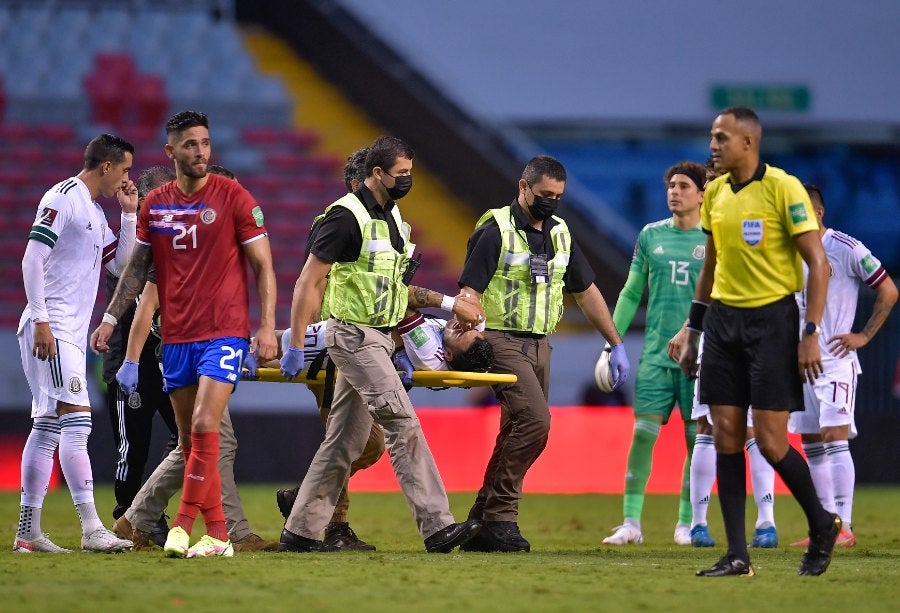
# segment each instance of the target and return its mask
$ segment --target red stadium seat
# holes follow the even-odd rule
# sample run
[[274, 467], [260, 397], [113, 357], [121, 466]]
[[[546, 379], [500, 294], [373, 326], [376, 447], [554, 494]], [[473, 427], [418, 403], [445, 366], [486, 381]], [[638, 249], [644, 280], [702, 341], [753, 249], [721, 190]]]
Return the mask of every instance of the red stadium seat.
[[257, 145], [265, 145], [278, 143], [284, 141], [284, 129], [266, 126], [246, 126], [241, 133], [242, 137], [248, 144]]
[[136, 106], [135, 123], [139, 126], [147, 127], [157, 130], [164, 123], [169, 104], [166, 96], [164, 80], [158, 75], [135, 75], [131, 83], [130, 92]]
[[107, 76], [96, 71], [89, 75], [84, 80], [85, 90], [90, 98], [92, 105], [92, 122], [99, 124], [106, 124], [116, 126], [120, 126], [123, 122], [125, 115], [126, 107], [122, 82], [110, 80]]
[[320, 136], [312, 131], [295, 129], [288, 132], [284, 135], [285, 140], [292, 144], [297, 149], [305, 151], [317, 145], [320, 140]]
[[40, 139], [49, 144], [56, 145], [68, 145], [75, 141], [76, 134], [73, 126], [65, 124], [44, 124], [35, 126], [34, 131], [35, 136]]
[[0, 123], [0, 141], [14, 141], [31, 138], [32, 133], [32, 127], [26, 124], [10, 123]]

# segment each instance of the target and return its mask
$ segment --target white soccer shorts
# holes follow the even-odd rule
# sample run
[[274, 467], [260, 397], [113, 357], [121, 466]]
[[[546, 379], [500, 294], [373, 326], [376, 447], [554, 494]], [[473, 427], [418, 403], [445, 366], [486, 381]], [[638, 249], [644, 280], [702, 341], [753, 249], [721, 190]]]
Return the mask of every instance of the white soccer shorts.
[[32, 355], [33, 344], [34, 324], [29, 320], [20, 325], [18, 336], [23, 369], [33, 397], [31, 417], [57, 417], [57, 400], [74, 405], [90, 407], [86, 373], [86, 355], [84, 350], [68, 342], [57, 340], [57, 356], [52, 360], [40, 360]]
[[855, 438], [857, 434], [854, 416], [858, 378], [855, 364], [852, 360], [845, 359], [841, 360], [823, 360], [824, 373], [816, 379], [814, 384], [804, 383], [803, 387], [805, 411], [791, 413], [789, 421], [789, 432], [803, 434], [819, 434], [822, 427], [849, 426], [849, 438]]

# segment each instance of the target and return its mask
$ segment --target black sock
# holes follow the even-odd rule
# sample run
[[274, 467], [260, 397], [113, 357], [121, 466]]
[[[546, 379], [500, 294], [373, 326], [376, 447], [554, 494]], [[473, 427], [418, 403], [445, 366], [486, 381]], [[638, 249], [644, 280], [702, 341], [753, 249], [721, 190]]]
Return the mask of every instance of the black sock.
[[831, 521], [831, 516], [823, 507], [818, 498], [807, 463], [795, 448], [789, 447], [787, 454], [779, 461], [771, 465], [780, 476], [802, 508], [806, 516], [811, 533], [829, 529]]
[[749, 554], [747, 548], [745, 525], [746, 486], [746, 462], [743, 450], [738, 453], [730, 454], [717, 454], [717, 475], [719, 499], [728, 543], [728, 557], [749, 561]]

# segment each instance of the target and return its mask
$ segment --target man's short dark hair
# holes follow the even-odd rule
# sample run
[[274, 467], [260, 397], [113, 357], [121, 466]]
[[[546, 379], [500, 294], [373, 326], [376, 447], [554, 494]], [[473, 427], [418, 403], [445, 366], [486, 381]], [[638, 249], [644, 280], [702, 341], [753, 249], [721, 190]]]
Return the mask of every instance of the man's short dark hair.
[[151, 190], [159, 186], [174, 180], [176, 177], [175, 173], [170, 167], [157, 165], [145, 169], [140, 173], [135, 181], [139, 199], [144, 199]]
[[84, 169], [88, 170], [92, 170], [96, 168], [104, 162], [108, 161], [114, 164], [120, 163], [124, 158], [126, 152], [134, 155], [134, 148], [132, 144], [115, 135], [103, 133], [91, 140], [85, 148], [84, 157]]
[[196, 111], [182, 111], [172, 116], [166, 123], [166, 134], [179, 133], [190, 128], [200, 126], [204, 127], [208, 129], [208, 118], [206, 114]]
[[707, 171], [704, 166], [690, 161], [682, 161], [666, 169], [664, 176], [664, 182], [666, 187], [674, 174], [682, 174], [689, 177], [695, 184], [699, 191], [704, 191], [707, 178]]
[[724, 109], [718, 114], [722, 115], [729, 114], [735, 117], [735, 121], [747, 122], [761, 127], [761, 122], [757, 114], [751, 108], [740, 106], [732, 106]]
[[545, 175], [555, 180], [565, 182], [567, 178], [567, 174], [565, 169], [561, 162], [551, 156], [543, 155], [532, 158], [527, 164], [523, 172], [521, 177], [531, 186], [539, 182]]
[[455, 356], [453, 360], [448, 360], [448, 363], [452, 369], [460, 371], [477, 372], [487, 372], [494, 366], [494, 355], [491, 344], [484, 338], [477, 338], [468, 349], [460, 355]]
[[823, 209], [825, 206], [824, 197], [820, 188], [813, 184], [804, 183], [803, 186], [806, 190], [809, 195], [812, 202], [813, 206], [815, 206], [817, 198]]
[[352, 191], [352, 185], [351, 181], [354, 179], [360, 182], [364, 181], [366, 177], [366, 171], [365, 162], [369, 151], [369, 147], [364, 147], [355, 151], [348, 156], [347, 161], [344, 167], [344, 179], [346, 187], [348, 191]]
[[405, 158], [411, 160], [415, 157], [413, 150], [407, 143], [400, 139], [393, 136], [384, 135], [377, 138], [374, 143], [370, 146], [365, 161], [365, 171], [366, 177], [371, 176], [375, 167], [380, 167], [384, 171], [388, 172], [395, 164], [398, 158]]
[[223, 176], [229, 179], [235, 179], [235, 174], [227, 168], [221, 165], [217, 164], [212, 164], [208, 166], [207, 172], [211, 174], [215, 174]]

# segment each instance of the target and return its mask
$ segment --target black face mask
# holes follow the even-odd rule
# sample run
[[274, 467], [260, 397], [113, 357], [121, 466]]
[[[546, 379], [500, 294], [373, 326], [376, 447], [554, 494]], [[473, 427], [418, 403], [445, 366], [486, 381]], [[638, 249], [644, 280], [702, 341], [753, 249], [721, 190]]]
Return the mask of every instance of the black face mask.
[[533, 196], [533, 202], [529, 208], [529, 212], [534, 219], [542, 221], [548, 219], [554, 214], [560, 203], [560, 199], [550, 198], [534, 194], [533, 190], [530, 185], [529, 188], [532, 192]]
[[395, 187], [385, 187], [389, 197], [393, 200], [398, 200], [405, 196], [411, 189], [413, 180], [411, 175], [403, 175], [397, 176], [391, 175], [385, 171], [385, 174], [395, 179]]

